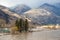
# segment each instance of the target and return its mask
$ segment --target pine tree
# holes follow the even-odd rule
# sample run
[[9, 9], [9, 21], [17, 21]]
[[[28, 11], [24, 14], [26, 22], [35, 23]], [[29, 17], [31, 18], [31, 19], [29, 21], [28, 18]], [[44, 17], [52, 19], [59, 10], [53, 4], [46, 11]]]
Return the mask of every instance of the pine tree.
[[24, 31], [24, 20], [22, 19], [20, 19], [19, 24], [20, 32], [23, 31]]
[[19, 26], [18, 20], [16, 20], [15, 25], [18, 26]]
[[28, 31], [29, 23], [28, 25], [28, 20], [26, 18], [25, 21], [23, 19], [19, 19], [18, 21], [17, 19], [15, 24], [18, 28], [20, 32], [24, 31]]
[[25, 31], [28, 31], [29, 23], [28, 25], [28, 21], [29, 20], [25, 19]]
[[15, 24], [18, 29], [19, 29], [19, 22], [20, 21], [16, 20]]

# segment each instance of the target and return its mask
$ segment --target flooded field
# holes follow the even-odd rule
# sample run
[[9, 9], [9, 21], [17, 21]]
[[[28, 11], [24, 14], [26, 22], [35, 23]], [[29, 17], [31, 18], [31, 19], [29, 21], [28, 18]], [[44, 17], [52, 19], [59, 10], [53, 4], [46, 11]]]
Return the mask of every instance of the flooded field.
[[2, 35], [0, 36], [0, 40], [60, 40], [60, 30], [48, 30], [50, 31], [45, 30], [44, 31], [36, 32], [23, 33], [22, 33], [15, 35], [10, 35], [12, 34], [8, 35]]

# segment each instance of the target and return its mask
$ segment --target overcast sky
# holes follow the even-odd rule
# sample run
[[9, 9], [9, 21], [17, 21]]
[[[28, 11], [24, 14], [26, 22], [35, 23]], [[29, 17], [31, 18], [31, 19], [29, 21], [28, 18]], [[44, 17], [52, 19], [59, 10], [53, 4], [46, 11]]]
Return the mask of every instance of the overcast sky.
[[10, 7], [14, 6], [18, 4], [25, 4], [33, 8], [36, 8], [41, 5], [45, 3], [53, 3], [51, 4], [56, 3], [58, 3], [59, 2], [60, 4], [60, 0], [0, 0], [0, 5], [4, 5], [5, 6]]

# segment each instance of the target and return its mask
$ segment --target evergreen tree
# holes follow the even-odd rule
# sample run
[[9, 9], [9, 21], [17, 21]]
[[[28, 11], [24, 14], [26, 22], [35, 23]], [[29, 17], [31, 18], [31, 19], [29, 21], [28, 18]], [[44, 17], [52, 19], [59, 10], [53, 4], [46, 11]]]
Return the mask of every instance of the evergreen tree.
[[25, 31], [28, 31], [29, 23], [28, 25], [28, 21], [29, 20], [25, 19]]
[[16, 20], [15, 24], [19, 30], [19, 22], [20, 21]]
[[17, 19], [15, 25], [17, 26], [19, 31], [21, 32], [24, 31], [28, 31], [29, 23], [28, 25], [28, 20], [26, 18], [25, 21], [23, 19], [19, 19], [18, 21]]
[[15, 25], [18, 26], [19, 26], [18, 20], [16, 20]]
[[19, 24], [20, 32], [23, 31], [24, 31], [24, 20], [22, 19], [20, 19]]

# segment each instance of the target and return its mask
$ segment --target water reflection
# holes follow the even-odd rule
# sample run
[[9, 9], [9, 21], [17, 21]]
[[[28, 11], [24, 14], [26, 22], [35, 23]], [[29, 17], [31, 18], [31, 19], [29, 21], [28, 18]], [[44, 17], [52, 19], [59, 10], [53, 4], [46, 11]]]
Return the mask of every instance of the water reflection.
[[26, 33], [22, 33], [15, 35], [4, 35], [0, 36], [0, 40], [60, 40], [60, 30], [54, 30], [52, 31], [44, 31], [38, 32]]

